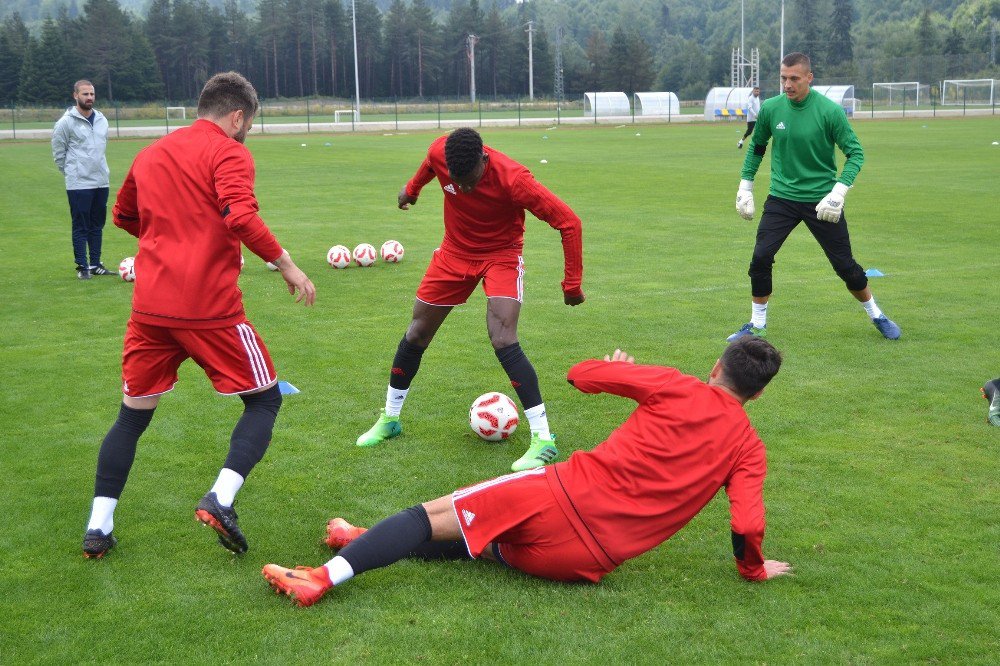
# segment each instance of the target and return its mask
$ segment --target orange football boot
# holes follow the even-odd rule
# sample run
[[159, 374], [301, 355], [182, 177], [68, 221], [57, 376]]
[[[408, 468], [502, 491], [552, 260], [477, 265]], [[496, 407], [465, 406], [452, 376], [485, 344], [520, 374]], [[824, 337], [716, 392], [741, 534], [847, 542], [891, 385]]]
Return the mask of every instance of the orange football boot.
[[278, 594], [283, 593], [291, 598], [301, 607], [311, 606], [321, 599], [326, 592], [334, 586], [330, 581], [328, 572], [325, 566], [313, 568], [301, 566], [294, 569], [290, 569], [274, 564], [266, 564], [261, 572]]
[[338, 550], [346, 546], [361, 535], [367, 531], [367, 528], [353, 526], [342, 518], [336, 517], [328, 522], [326, 529], [327, 535], [323, 542], [332, 549]]

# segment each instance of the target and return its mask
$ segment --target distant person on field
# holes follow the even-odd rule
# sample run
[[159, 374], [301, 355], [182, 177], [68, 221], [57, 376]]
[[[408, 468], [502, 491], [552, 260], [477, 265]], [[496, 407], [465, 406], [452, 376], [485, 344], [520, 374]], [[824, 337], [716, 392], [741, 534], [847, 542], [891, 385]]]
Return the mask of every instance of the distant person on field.
[[281, 401], [274, 365], [261, 338], [246, 317], [237, 281], [241, 267], [241, 245], [277, 266], [292, 295], [311, 306], [315, 299], [315, 288], [260, 218], [254, 191], [255, 168], [251, 154], [243, 144], [259, 106], [254, 88], [240, 73], [228, 72], [210, 77], [200, 94], [197, 121], [154, 142], [138, 154], [119, 192], [113, 213], [115, 224], [139, 239], [135, 263], [136, 277], [131, 316], [125, 332], [122, 371], [124, 399], [117, 419], [105, 438], [99, 452], [93, 506], [83, 543], [85, 557], [101, 557], [115, 545], [113, 514], [135, 457], [138, 440], [149, 424], [161, 396], [174, 388], [180, 363], [190, 357], [203, 368], [219, 394], [239, 396], [246, 407], [231, 436], [228, 456], [214, 485], [197, 506], [195, 518], [217, 530], [221, 545], [236, 554], [247, 551], [247, 543], [239, 527], [232, 501], [249, 473], [267, 450]]
[[760, 87], [754, 87], [751, 95], [747, 103], [746, 113], [747, 123], [747, 128], [743, 136], [738, 142], [737, 147], [741, 149], [746, 138], [751, 135], [755, 128], [757, 116], [759, 112], [761, 103], [760, 98]]
[[101, 261], [102, 235], [106, 219], [110, 172], [105, 155], [108, 132], [108, 123], [104, 115], [94, 108], [95, 88], [89, 80], [79, 80], [73, 86], [74, 103], [56, 123], [52, 135], [51, 144], [54, 161], [64, 176], [72, 221], [72, 243], [78, 279], [88, 280], [93, 275], [117, 275], [112, 271], [107, 270]]
[[[853, 258], [843, 202], [864, 161], [863, 151], [842, 107], [809, 87], [813, 78], [810, 59], [802, 53], [790, 53], [782, 59], [780, 73], [784, 94], [767, 100], [761, 106], [751, 141], [752, 146], [745, 157], [735, 208], [744, 219], [751, 220], [754, 215], [753, 180], [772, 138], [771, 177], [769, 195], [764, 205], [749, 270], [752, 298], [751, 321], [727, 339], [732, 340], [742, 336], [766, 334], [767, 307], [772, 291], [772, 267], [776, 253], [796, 226], [803, 220], [824, 251], [833, 268], [855, 298], [861, 303], [877, 329], [887, 339], [896, 340], [902, 335], [899, 326], [885, 316], [873, 298], [864, 269]], [[838, 147], [847, 158], [838, 178], [834, 147]]]
[[763, 580], [792, 572], [789, 563], [764, 559], [761, 548], [765, 529], [765, 509], [761, 493], [766, 473], [766, 449], [749, 421], [743, 404], [758, 397], [781, 365], [780, 353], [766, 340], [748, 336], [731, 343], [711, 370], [707, 383], [669, 367], [635, 364], [633, 358], [619, 350], [602, 360], [583, 361], [570, 369], [567, 380], [585, 394], [608, 393], [635, 400], [639, 405], [622, 425], [592, 451], [577, 451], [565, 462], [509, 475], [473, 485], [386, 518], [367, 531], [336, 517], [328, 523], [326, 543], [340, 553], [321, 567], [290, 569], [268, 563], [261, 572], [277, 590], [293, 597], [301, 607], [316, 603], [330, 588], [368, 570], [383, 567], [404, 558], [449, 559], [488, 558], [542, 579], [597, 582], [624, 562], [658, 546], [688, 523], [724, 487], [729, 499], [733, 551], [738, 572], [747, 580]]
[[990, 401], [987, 418], [989, 423], [995, 426], [1000, 426], [1000, 377], [989, 381], [982, 387], [983, 397]]
[[515, 472], [550, 463], [557, 455], [554, 436], [550, 432], [537, 374], [520, 346], [517, 331], [523, 296], [524, 263], [522, 256], [525, 209], [560, 232], [565, 262], [562, 290], [565, 305], [577, 306], [586, 300], [582, 288], [582, 227], [580, 219], [567, 205], [534, 178], [528, 169], [497, 150], [483, 145], [481, 136], [471, 128], [460, 128], [434, 141], [415, 175], [398, 194], [398, 207], [403, 211], [416, 204], [422, 188], [436, 177], [443, 191], [445, 235], [440, 247], [436, 249], [416, 294], [411, 323], [398, 346], [391, 369], [384, 410], [373, 427], [357, 439], [357, 446], [373, 446], [402, 432], [399, 416], [422, 356], [452, 308], [464, 304], [481, 281], [487, 297], [487, 332], [497, 357], [521, 402], [531, 430], [531, 444], [526, 453], [511, 466]]

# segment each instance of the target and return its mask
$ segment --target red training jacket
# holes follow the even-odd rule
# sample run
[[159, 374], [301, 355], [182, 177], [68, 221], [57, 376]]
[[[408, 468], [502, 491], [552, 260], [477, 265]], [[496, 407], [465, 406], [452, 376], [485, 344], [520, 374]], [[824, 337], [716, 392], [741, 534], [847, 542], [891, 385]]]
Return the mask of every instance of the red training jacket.
[[192, 126], [176, 130], [139, 152], [119, 192], [113, 210], [114, 224], [140, 239], [134, 265], [136, 274], [132, 318], [137, 322], [167, 327], [199, 329], [228, 327], [245, 319], [241, 293], [237, 285], [241, 264], [241, 242], [264, 261], [275, 261], [283, 253], [280, 245], [258, 214], [259, 207], [253, 191], [255, 171], [252, 155], [244, 145], [228, 137], [217, 124], [199, 118]]
[[405, 188], [408, 195], [418, 197], [422, 188], [436, 176], [443, 190], [445, 235], [441, 247], [443, 251], [471, 260], [483, 259], [483, 255], [508, 252], [520, 253], [523, 247], [525, 209], [561, 233], [565, 263], [562, 290], [569, 296], [580, 296], [583, 270], [582, 255], [582, 222], [570, 207], [535, 179], [527, 168], [497, 150], [484, 145], [484, 151], [489, 156], [483, 177], [471, 192], [463, 193], [450, 179], [444, 152], [446, 136], [432, 142], [425, 159]]
[[568, 460], [547, 468], [547, 479], [562, 508], [590, 550], [609, 570], [661, 544], [688, 523], [724, 486], [729, 497], [734, 554], [740, 574], [751, 581], [766, 579], [761, 548], [766, 523], [762, 492], [766, 469], [765, 449], [739, 401], [720, 388], [667, 367], [589, 360], [571, 367], [567, 379], [583, 393], [610, 393], [638, 401], [638, 407], [604, 442], [590, 451], [575, 451]]

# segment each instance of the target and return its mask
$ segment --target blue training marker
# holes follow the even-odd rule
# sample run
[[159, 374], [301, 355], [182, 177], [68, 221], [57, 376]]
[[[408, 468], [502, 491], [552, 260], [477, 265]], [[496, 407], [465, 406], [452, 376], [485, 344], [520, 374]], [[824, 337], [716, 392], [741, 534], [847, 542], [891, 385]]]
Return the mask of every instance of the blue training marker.
[[286, 395], [301, 393], [298, 389], [289, 383], [285, 381], [279, 381], [278, 384], [279, 390], [281, 394]]
[[875, 268], [870, 268], [865, 271], [866, 277], [883, 277], [886, 275], [879, 270]]

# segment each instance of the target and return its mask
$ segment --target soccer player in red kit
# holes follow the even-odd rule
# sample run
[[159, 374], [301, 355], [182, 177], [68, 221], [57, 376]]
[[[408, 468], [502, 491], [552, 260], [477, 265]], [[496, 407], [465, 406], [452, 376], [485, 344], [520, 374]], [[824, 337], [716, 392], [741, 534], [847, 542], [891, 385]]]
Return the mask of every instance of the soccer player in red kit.
[[288, 569], [271, 563], [262, 572], [273, 586], [305, 607], [319, 600], [328, 589], [370, 569], [386, 566], [405, 557], [460, 559], [485, 557], [539, 577], [555, 580], [596, 582], [627, 560], [652, 549], [681, 529], [724, 487], [729, 498], [733, 550], [738, 571], [746, 580], [762, 580], [792, 572], [788, 563], [764, 559], [761, 548], [766, 522], [762, 491], [766, 470], [765, 448], [744, 411], [743, 404], [758, 397], [781, 365], [780, 353], [760, 337], [742, 337], [731, 343], [712, 369], [707, 383], [669, 367], [638, 365], [620, 349], [603, 361], [588, 360], [571, 367], [567, 379], [583, 393], [610, 393], [635, 400], [639, 404], [626, 421], [592, 451], [576, 451], [567, 461], [486, 481], [393, 515], [366, 531], [337, 517], [328, 523], [326, 543], [340, 553], [321, 567]]
[[511, 466], [516, 471], [543, 466], [558, 456], [554, 437], [550, 432], [536, 372], [520, 346], [516, 330], [523, 297], [524, 264], [522, 257], [525, 209], [561, 233], [565, 265], [562, 286], [565, 305], [577, 306], [586, 300], [582, 288], [582, 227], [580, 219], [566, 204], [536, 180], [528, 169], [500, 152], [484, 145], [481, 136], [471, 128], [460, 128], [433, 142], [420, 168], [398, 195], [398, 207], [404, 211], [416, 203], [422, 188], [436, 177], [443, 189], [445, 234], [441, 246], [436, 249], [417, 292], [411, 323], [398, 346], [391, 369], [385, 407], [375, 425], [357, 439], [357, 446], [373, 446], [401, 433], [400, 412], [424, 352], [453, 307], [464, 304], [481, 281], [488, 299], [487, 324], [489, 339], [523, 406], [531, 431], [531, 443], [527, 452]]
[[315, 302], [315, 287], [284, 250], [258, 215], [252, 155], [243, 144], [259, 105], [254, 87], [238, 73], [228, 72], [210, 77], [200, 94], [197, 121], [149, 145], [137, 156], [119, 192], [113, 212], [114, 224], [138, 238], [132, 313], [125, 332], [122, 371], [124, 397], [117, 420], [104, 439], [98, 456], [93, 506], [83, 543], [84, 556], [101, 558], [115, 543], [113, 514], [133, 463], [138, 440], [149, 424], [161, 395], [171, 390], [178, 379], [177, 368], [189, 357], [203, 368], [219, 394], [240, 396], [246, 408], [232, 433], [228, 456], [215, 483], [196, 508], [196, 519], [216, 529], [221, 545], [235, 553], [246, 552], [247, 544], [231, 505], [247, 474], [264, 455], [281, 402], [274, 366], [264, 343], [246, 317], [237, 282], [241, 267], [241, 243], [262, 259], [276, 265], [296, 301]]

